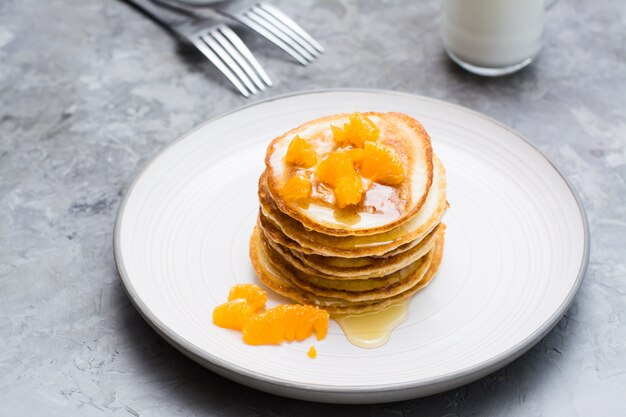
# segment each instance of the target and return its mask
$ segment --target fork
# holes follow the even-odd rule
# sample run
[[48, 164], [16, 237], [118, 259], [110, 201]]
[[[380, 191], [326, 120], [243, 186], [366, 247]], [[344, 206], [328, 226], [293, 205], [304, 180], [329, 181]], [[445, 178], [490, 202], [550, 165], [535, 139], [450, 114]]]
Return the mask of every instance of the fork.
[[299, 25], [278, 8], [266, 2], [255, 1], [251, 6], [251, 0], [233, 0], [229, 1], [201, 0], [164, 0], [170, 3], [176, 3], [193, 7], [208, 7], [220, 14], [227, 16], [252, 29], [282, 49], [303, 65], [307, 65], [315, 60], [325, 49]]
[[167, 29], [182, 39], [188, 41], [222, 72], [243, 96], [247, 97], [272, 86], [272, 81], [248, 48], [235, 32], [226, 25], [204, 16], [197, 15], [188, 10], [170, 5], [162, 1], [158, 2], [149, 0], [125, 0], [149, 15]]

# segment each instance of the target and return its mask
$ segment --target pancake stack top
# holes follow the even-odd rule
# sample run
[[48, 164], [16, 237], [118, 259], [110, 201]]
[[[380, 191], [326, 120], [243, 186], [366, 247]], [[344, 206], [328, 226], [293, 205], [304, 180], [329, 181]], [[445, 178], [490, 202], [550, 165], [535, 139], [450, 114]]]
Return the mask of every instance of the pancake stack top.
[[250, 243], [250, 255], [255, 270], [261, 281], [276, 292], [299, 303], [316, 305], [334, 314], [356, 314], [380, 310], [409, 298], [428, 283], [436, 273], [442, 257], [445, 225], [440, 222], [447, 208], [445, 169], [432, 151], [430, 138], [420, 123], [406, 115], [398, 113], [355, 113], [329, 116], [308, 122], [273, 140], [268, 148], [265, 161], [266, 168], [259, 180], [260, 213]]

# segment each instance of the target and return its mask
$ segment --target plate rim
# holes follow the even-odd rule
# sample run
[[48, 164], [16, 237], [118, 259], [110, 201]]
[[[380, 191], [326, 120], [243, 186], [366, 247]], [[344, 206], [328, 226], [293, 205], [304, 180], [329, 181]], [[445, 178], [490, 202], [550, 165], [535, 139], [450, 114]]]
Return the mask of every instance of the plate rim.
[[[326, 88], [305, 90], [279, 95], [241, 106], [208, 119], [184, 133], [157, 152], [137, 173], [126, 189], [116, 215], [113, 233], [113, 253], [116, 266], [124, 288], [133, 305], [148, 324], [178, 350], [196, 362], [224, 376], [237, 376], [249, 378], [255, 381], [272, 385], [276, 387], [318, 394], [322, 393], [351, 396], [356, 394], [406, 392], [436, 385], [454, 384], [455, 380], [468, 383], [507, 365], [522, 355], [549, 333], [562, 317], [570, 306], [581, 285], [587, 270], [590, 251], [590, 234], [587, 216], [581, 200], [571, 183], [554, 162], [534, 144], [512, 128], [484, 114], [461, 105], [443, 100], [421, 95], [384, 89], [354, 88]], [[135, 188], [148, 170], [174, 146], [196, 131], [218, 120], [235, 113], [272, 102], [299, 96], [329, 93], [354, 93], [377, 94], [422, 100], [453, 107], [492, 123], [508, 131], [526, 144], [548, 163], [562, 179], [575, 200], [583, 227], [584, 237], [583, 254], [575, 282], [561, 305], [544, 323], [524, 339], [505, 351], [482, 362], [461, 370], [410, 383], [393, 383], [363, 386], [357, 385], [335, 386], [331, 385], [295, 382], [271, 376], [239, 366], [197, 348], [166, 325], [149, 309], [138, 295], [128, 275], [123, 262], [120, 246], [121, 225], [127, 203]], [[433, 393], [451, 389], [450, 387], [433, 392]], [[401, 398], [414, 398], [406, 395]]]

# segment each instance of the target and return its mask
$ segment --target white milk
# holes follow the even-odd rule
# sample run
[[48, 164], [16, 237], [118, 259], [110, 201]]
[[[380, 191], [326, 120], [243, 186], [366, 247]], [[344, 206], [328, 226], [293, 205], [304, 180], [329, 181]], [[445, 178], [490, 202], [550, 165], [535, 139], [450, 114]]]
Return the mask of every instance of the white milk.
[[[483, 75], [498, 75], [514, 71], [528, 64], [541, 48], [545, 23], [544, 0], [444, 0], [442, 36], [445, 48], [452, 58], [467, 69], [480, 73], [484, 68]], [[479, 67], [476, 71], [471, 66]], [[470, 63], [470, 68], [464, 65]]]

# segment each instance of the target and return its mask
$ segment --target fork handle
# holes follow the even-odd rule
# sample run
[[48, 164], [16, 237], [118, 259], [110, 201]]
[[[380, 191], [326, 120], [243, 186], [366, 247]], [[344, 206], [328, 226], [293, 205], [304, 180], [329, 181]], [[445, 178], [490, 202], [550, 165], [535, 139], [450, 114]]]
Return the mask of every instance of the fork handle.
[[224, 3], [229, 0], [177, 0], [177, 2], [193, 8], [195, 7], [202, 8], [209, 8], [218, 6], [222, 3]]
[[160, 7], [150, 0], [123, 0], [133, 6], [141, 12], [157, 22], [167, 30], [177, 33], [176, 27], [182, 24], [184, 24], [187, 19], [179, 13], [176, 13], [171, 10]]

